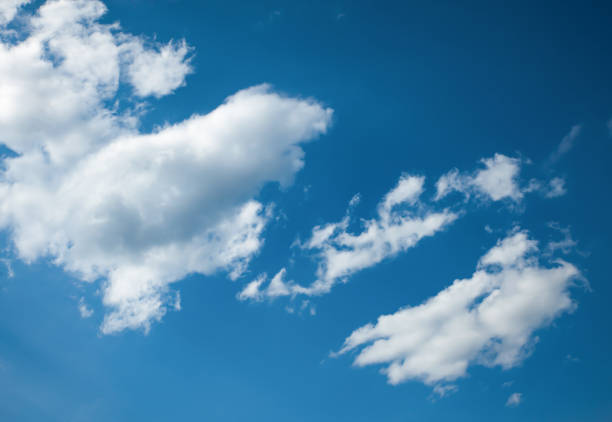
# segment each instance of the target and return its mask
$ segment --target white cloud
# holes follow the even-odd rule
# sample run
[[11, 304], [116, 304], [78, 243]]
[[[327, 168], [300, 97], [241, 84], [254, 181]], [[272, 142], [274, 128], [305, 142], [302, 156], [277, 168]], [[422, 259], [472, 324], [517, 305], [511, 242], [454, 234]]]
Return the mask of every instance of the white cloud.
[[263, 294], [260, 289], [261, 285], [268, 279], [266, 273], [258, 275], [256, 279], [248, 283], [243, 289], [237, 296], [238, 299], [242, 301], [245, 300], [250, 300], [259, 301], [263, 299]]
[[468, 197], [472, 194], [495, 201], [506, 199], [517, 201], [524, 196], [518, 184], [518, 176], [520, 172], [521, 165], [521, 161], [517, 158], [508, 157], [502, 154], [497, 153], [491, 158], [483, 158], [481, 161], [485, 167], [476, 171], [474, 174], [465, 174], [461, 173], [456, 169], [452, 170], [440, 177], [436, 184], [437, 190], [435, 200], [439, 200], [443, 198], [453, 191], [457, 191], [463, 193]]
[[267, 278], [264, 274], [245, 286], [238, 296], [240, 300], [252, 300], [259, 301], [265, 298], [271, 299], [282, 296], [317, 295], [328, 293], [338, 281], [346, 281], [347, 277], [359, 271], [377, 264], [384, 260], [415, 246], [422, 238], [434, 235], [456, 219], [458, 215], [447, 210], [436, 212], [426, 209], [419, 201], [425, 180], [422, 176], [401, 175], [396, 186], [385, 195], [378, 206], [376, 218], [362, 221], [364, 228], [360, 233], [355, 234], [348, 231], [350, 220], [350, 213], [361, 199], [357, 193], [350, 201], [347, 214], [341, 221], [314, 227], [310, 239], [303, 243], [297, 242], [303, 249], [316, 251], [316, 258], [319, 262], [316, 281], [306, 287], [291, 281], [285, 282], [286, 269], [284, 268], [272, 279], [266, 288], [262, 287]]
[[[299, 294], [308, 295], [317, 295], [328, 293], [336, 283], [361, 270], [375, 265], [386, 259], [415, 246], [422, 238], [430, 236], [443, 229], [457, 218], [456, 214], [446, 210], [439, 212], [424, 210], [418, 199], [423, 191], [424, 177], [418, 176], [403, 175], [393, 189], [387, 193], [378, 205], [377, 217], [363, 222], [364, 229], [359, 233], [355, 234], [348, 231], [350, 218], [348, 214], [339, 222], [314, 227], [310, 239], [302, 244], [302, 249], [316, 250], [316, 258], [319, 262], [317, 273], [317, 280], [307, 287], [292, 282], [284, 282], [285, 269], [281, 270], [266, 289], [260, 290], [261, 283], [247, 285], [239, 297], [243, 299], [250, 298], [259, 300], [263, 297], [294, 296]], [[359, 196], [355, 195], [349, 204], [349, 213], [357, 203]]]
[[548, 224], [550, 228], [557, 231], [563, 235], [563, 239], [556, 241], [550, 241], [547, 245], [547, 252], [551, 254], [557, 251], [561, 251], [562, 253], [567, 254], [571, 251], [574, 250], [578, 243], [572, 237], [570, 229], [567, 227], [561, 227], [557, 222], [552, 222]]
[[0, 25], [4, 25], [12, 21], [17, 13], [19, 8], [24, 5], [30, 2], [32, 0], [3, 0], [0, 4]]
[[234, 278], [240, 275], [264, 241], [261, 236], [270, 214], [266, 206], [252, 199], [266, 182], [277, 182], [286, 187], [304, 164], [301, 144], [327, 131], [333, 112], [312, 100], [290, 98], [277, 94], [266, 84], [239, 91], [211, 112], [145, 134], [138, 131], [138, 101], [129, 98], [128, 107], [116, 108], [119, 88], [124, 81], [132, 85], [137, 96], [167, 94], [184, 83], [184, 77], [190, 70], [185, 42], [161, 45], [121, 32], [118, 25], [105, 25], [97, 22], [107, 9], [97, 0], [51, 0], [43, 4], [28, 26], [30, 32], [16, 44], [0, 43], [0, 141], [19, 155], [5, 159], [0, 190], [0, 226], [10, 231], [18, 257], [28, 262], [44, 257], [87, 281], [103, 280], [103, 301], [110, 309], [101, 328], [105, 334], [128, 328], [148, 328], [152, 320], [160, 320], [175, 298], [168, 291], [168, 285], [191, 273], [211, 274], [222, 269]]
[[174, 310], [179, 311], [182, 309], [180, 292], [178, 290], [175, 295], [175, 297], [173, 305]]
[[133, 60], [128, 67], [128, 75], [137, 95], [143, 97], [152, 95], [158, 97], [167, 95], [177, 88], [184, 84], [184, 77], [192, 71], [187, 58], [189, 49], [184, 41], [176, 44], [171, 43], [163, 46], [157, 51], [146, 50], [141, 43], [135, 43], [132, 49], [131, 53]]
[[266, 290], [266, 296], [273, 298], [281, 296], [288, 296], [291, 292], [287, 282], [284, 280], [286, 273], [285, 268], [283, 268], [273, 277], [268, 286]]
[[545, 191], [544, 193], [546, 194], [546, 191], [543, 186], [542, 181], [539, 180], [534, 178], [534, 179], [529, 180], [529, 182], [527, 186], [522, 189], [523, 194], [524, 193], [539, 192]]
[[354, 195], [349, 202], [349, 208], [354, 208], [360, 203], [361, 199], [361, 195], [358, 193]]
[[562, 196], [567, 193], [565, 186], [565, 179], [558, 177], [554, 177], [556, 178], [551, 179], [549, 183], [548, 189], [545, 191], [544, 195], [548, 198], [553, 198]]
[[[388, 216], [394, 206], [404, 204], [413, 205], [419, 198], [423, 191], [423, 185], [426, 178], [418, 176], [403, 175], [400, 178], [395, 188], [386, 194], [382, 203], [383, 215]], [[354, 203], [352, 199], [350, 203]]]
[[535, 331], [549, 324], [561, 314], [572, 311], [575, 307], [568, 290], [580, 275], [574, 266], [560, 259], [555, 260], [546, 265], [540, 261], [544, 258], [534, 240], [530, 239], [525, 231], [516, 231], [498, 243], [481, 258], [472, 277], [457, 280], [421, 305], [403, 308], [393, 314], [380, 316], [375, 324], [368, 324], [354, 331], [345, 341], [338, 355], [360, 348], [354, 363], [358, 366], [385, 364], [384, 372], [390, 383], [395, 384], [414, 379], [433, 386], [444, 385], [466, 375], [471, 364], [509, 368], [519, 364], [530, 352], [536, 341]]
[[525, 185], [521, 187], [520, 175], [522, 159], [510, 157], [497, 153], [492, 157], [479, 160], [485, 167], [470, 173], [463, 173], [456, 169], [451, 170], [439, 178], [436, 184], [436, 194], [433, 200], [438, 201], [455, 191], [464, 194], [467, 199], [473, 196], [491, 201], [510, 200], [516, 202], [520, 201], [527, 193], [537, 192], [547, 198], [553, 198], [565, 195], [565, 180], [559, 177], [555, 177], [546, 182], [536, 179], [532, 179]]
[[[134, 133], [138, 122], [135, 111], [129, 108], [118, 114], [115, 103], [121, 80], [127, 79], [128, 71], [143, 53], [150, 57], [173, 48], [122, 32], [117, 25], [104, 25], [96, 22], [106, 11], [104, 4], [95, 0], [55, 0], [44, 3], [35, 16], [31, 17], [25, 39], [15, 44], [6, 42], [0, 43], [0, 113], [1, 141], [17, 153], [27, 153], [33, 161], [36, 155], [57, 165], [77, 159], [98, 149], [121, 135]], [[159, 82], [166, 86], [184, 78], [184, 71], [166, 75], [170, 80], [157, 76]]]
[[439, 396], [440, 397], [444, 397], [454, 393], [458, 391], [458, 387], [456, 385], [450, 384], [448, 385], [435, 385], [433, 388], [433, 392]]
[[468, 188], [470, 184], [470, 178], [464, 175], [461, 175], [457, 169], [453, 169], [448, 172], [440, 177], [436, 183], [436, 193], [435, 200], [441, 199], [453, 191], [457, 191], [467, 193]]
[[[239, 298], [257, 300], [267, 297], [306, 295], [319, 295], [328, 293], [337, 282], [346, 282], [350, 276], [357, 272], [375, 265], [415, 246], [424, 237], [432, 236], [458, 218], [463, 211], [451, 211], [447, 209], [438, 212], [420, 199], [424, 191], [425, 177], [403, 174], [396, 186], [386, 194], [378, 204], [376, 218], [362, 221], [363, 230], [356, 233], [349, 231], [352, 213], [360, 200], [359, 193], [350, 200], [346, 215], [340, 221], [314, 226], [310, 238], [304, 242], [297, 240], [293, 244], [314, 252], [318, 264], [315, 281], [306, 287], [292, 282], [283, 285], [283, 289], [271, 296], [272, 289], [262, 287], [265, 279], [258, 278], [257, 290], [249, 297], [249, 292], [256, 287], [254, 283], [245, 287]], [[521, 188], [519, 177], [523, 160], [496, 153], [493, 157], [481, 159], [482, 167], [470, 173], [461, 173], [455, 168], [440, 177], [436, 183], [436, 194], [433, 199], [434, 203], [454, 191], [462, 192], [467, 198], [474, 197], [492, 201], [510, 200], [516, 203], [528, 192], [537, 192], [549, 198], [565, 194], [564, 179], [555, 177], [545, 185], [534, 178]], [[485, 226], [485, 230], [492, 232], [491, 227]], [[455, 210], [462, 208], [455, 206]]]
[[88, 306], [85, 302], [84, 298], [82, 296], [79, 301], [78, 309], [80, 314], [82, 318], [88, 318], [92, 316], [94, 311], [90, 308]]
[[581, 125], [574, 125], [566, 135], [562, 139], [556, 150], [553, 152], [549, 158], [550, 163], [554, 163], [560, 159], [564, 155], [571, 150], [576, 140], [580, 134], [582, 129]]
[[517, 393], [515, 392], [510, 395], [506, 402], [506, 406], [509, 407], [514, 407], [518, 406], [521, 403], [522, 399], [522, 393]]
[[531, 179], [526, 187], [522, 189], [522, 194], [536, 192], [540, 193], [544, 197], [549, 199], [559, 197], [564, 195], [568, 192], [565, 187], [565, 179], [558, 177], [554, 177], [546, 183], [540, 180], [536, 179]]
[[249, 300], [260, 301], [265, 298], [272, 299], [283, 296], [295, 295], [297, 287], [293, 281], [285, 281], [286, 273], [286, 269], [282, 268], [272, 279], [268, 284], [266, 288], [262, 290], [262, 286], [267, 280], [267, 274], [260, 274], [257, 278], [246, 285], [238, 295], [238, 300]]
[[424, 177], [403, 175], [393, 189], [387, 193], [379, 204], [377, 217], [363, 222], [364, 230], [355, 234], [348, 231], [349, 216], [339, 222], [315, 227], [312, 231], [312, 238], [303, 246], [307, 249], [317, 250], [320, 261], [317, 272], [318, 280], [306, 288], [296, 290], [300, 293], [313, 294], [327, 293], [335, 283], [359, 271], [377, 264], [386, 259], [415, 246], [422, 238], [434, 235], [456, 219], [457, 215], [447, 210], [437, 212], [419, 210], [418, 198], [423, 191]]
[[11, 260], [7, 258], [0, 258], [0, 262], [1, 262], [5, 265], [8, 279], [9, 278], [13, 278], [15, 274], [13, 269]]
[[501, 240], [480, 259], [479, 266], [496, 265], [501, 265], [503, 268], [509, 266], [516, 262], [528, 253], [537, 249], [537, 242], [531, 239], [528, 239], [525, 232], [520, 232], [512, 236], [507, 237]]
[[487, 168], [478, 171], [472, 181], [473, 186], [479, 191], [489, 196], [492, 200], [497, 201], [506, 198], [517, 200], [521, 198], [522, 194], [516, 182], [516, 179], [520, 171], [520, 160], [499, 154], [495, 154], [494, 158], [484, 159], [482, 161]]

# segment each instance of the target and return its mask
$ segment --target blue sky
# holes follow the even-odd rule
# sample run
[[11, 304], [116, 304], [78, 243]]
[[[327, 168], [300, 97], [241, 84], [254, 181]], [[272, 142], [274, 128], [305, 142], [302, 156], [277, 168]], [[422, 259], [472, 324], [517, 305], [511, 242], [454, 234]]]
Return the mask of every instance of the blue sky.
[[13, 0], [0, 3], [0, 138], [3, 160], [0, 184], [0, 224], [3, 249], [0, 276], [0, 419], [9, 421], [260, 420], [274, 421], [605, 420], [612, 419], [609, 262], [612, 206], [609, 190], [612, 143], [612, 9], [604, 2], [516, 2], [511, 5], [491, 2], [268, 2], [160, 0]]

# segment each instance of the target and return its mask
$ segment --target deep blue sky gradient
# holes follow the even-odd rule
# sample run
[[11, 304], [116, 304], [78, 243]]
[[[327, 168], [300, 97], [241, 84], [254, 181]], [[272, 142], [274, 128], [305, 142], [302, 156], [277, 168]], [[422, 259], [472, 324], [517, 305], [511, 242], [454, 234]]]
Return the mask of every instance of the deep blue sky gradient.
[[[194, 49], [194, 73], [177, 93], [152, 103], [143, 129], [210, 111], [237, 90], [266, 81], [290, 95], [312, 96], [334, 109], [334, 125], [329, 133], [306, 147], [306, 165], [286, 192], [270, 185], [260, 194], [286, 216], [267, 227], [265, 245], [245, 278], [231, 283], [222, 273], [214, 277], [192, 276], [174, 286], [182, 293], [182, 311], [170, 313], [147, 334], [132, 331], [104, 337], [97, 330], [104, 313], [95, 285], [84, 285], [44, 261], [28, 265], [14, 260], [14, 278], [0, 278], [0, 420], [7, 421], [404, 421], [612, 421], [610, 324], [612, 320], [610, 276], [612, 200], [610, 196], [612, 140], [606, 124], [612, 116], [612, 7], [609, 2], [417, 2], [352, 2], [330, 1], [282, 2], [155, 0], [108, 0], [107, 22], [118, 20], [128, 33], [155, 35], [161, 41], [184, 38]], [[470, 276], [481, 254], [517, 222], [544, 242], [556, 235], [544, 225], [551, 220], [571, 228], [580, 252], [570, 256], [590, 281], [591, 291], [578, 287], [572, 291], [579, 308], [538, 333], [540, 339], [531, 358], [512, 370], [471, 366], [468, 377], [458, 381], [459, 391], [439, 400], [419, 381], [390, 387], [377, 367], [351, 368], [352, 357], [328, 358], [354, 329], [400, 307], [419, 304], [458, 278]], [[276, 273], [296, 252], [289, 247], [296, 237], [306, 238], [314, 225], [341, 219], [353, 194], [363, 195], [356, 216], [373, 217], [376, 204], [404, 172], [426, 175], [428, 196], [437, 177], [453, 167], [471, 171], [479, 159], [497, 152], [531, 159], [523, 177], [566, 177], [568, 195], [550, 200], [530, 195], [518, 211], [500, 204], [469, 205], [471, 211], [446, 230], [396, 258], [358, 273], [330, 294], [313, 300], [318, 314], [288, 314], [286, 300], [251, 304], [235, 300], [242, 285], [260, 272]], [[545, 161], [575, 123], [584, 127], [573, 149], [552, 166]], [[291, 268], [291, 278], [305, 284], [313, 281], [315, 263], [301, 256]], [[92, 319], [79, 318], [77, 300], [84, 295], [95, 311]], [[524, 402], [514, 409], [503, 406], [514, 390], [524, 393]], [[485, 223], [497, 231], [491, 235], [484, 230]]]

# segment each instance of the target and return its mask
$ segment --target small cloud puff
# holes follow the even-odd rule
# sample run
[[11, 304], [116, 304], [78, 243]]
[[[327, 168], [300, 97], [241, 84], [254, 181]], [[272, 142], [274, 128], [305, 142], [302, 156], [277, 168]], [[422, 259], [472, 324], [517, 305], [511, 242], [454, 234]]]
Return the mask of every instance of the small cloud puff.
[[89, 308], [85, 301], [83, 297], [81, 297], [79, 301], [78, 309], [80, 314], [82, 318], [88, 318], [92, 316], [94, 312], [91, 308]]
[[523, 397], [522, 393], [518, 393], [516, 392], [512, 394], [511, 394], [507, 400], [506, 402], [506, 406], [509, 407], [515, 407], [519, 405], [522, 401], [522, 397]]

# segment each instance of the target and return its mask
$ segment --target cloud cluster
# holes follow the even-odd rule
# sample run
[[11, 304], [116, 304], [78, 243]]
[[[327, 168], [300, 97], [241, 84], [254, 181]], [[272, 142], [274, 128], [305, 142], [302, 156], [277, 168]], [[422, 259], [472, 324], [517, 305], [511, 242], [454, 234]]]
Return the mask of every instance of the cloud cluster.
[[576, 306], [570, 296], [569, 289], [580, 275], [576, 267], [561, 259], [545, 262], [537, 242], [529, 237], [526, 231], [517, 230], [500, 241], [481, 258], [474, 273], [470, 278], [455, 280], [451, 285], [420, 305], [401, 309], [393, 314], [380, 316], [375, 324], [368, 324], [356, 330], [347, 338], [338, 354], [360, 349], [354, 363], [358, 366], [385, 364], [384, 371], [391, 385], [414, 379], [433, 386], [444, 385], [466, 375], [469, 365], [476, 364], [509, 368], [521, 362], [530, 352], [536, 341], [535, 331], [549, 324], [561, 314], [572, 311]]
[[531, 179], [528, 184], [522, 183], [520, 176], [522, 160], [497, 153], [492, 157], [480, 159], [482, 167], [472, 172], [464, 172], [454, 169], [441, 176], [436, 183], [436, 193], [430, 202], [423, 200], [425, 177], [405, 174], [401, 176], [395, 187], [382, 198], [378, 205], [376, 218], [362, 221], [363, 229], [357, 233], [349, 231], [352, 212], [361, 197], [356, 194], [349, 203], [347, 214], [339, 221], [316, 226], [312, 230], [310, 238], [303, 243], [297, 242], [301, 249], [313, 252], [318, 264], [315, 281], [307, 286], [284, 280], [287, 270], [283, 267], [266, 288], [267, 275], [261, 275], [247, 285], [238, 295], [238, 299], [260, 301], [265, 298], [273, 299], [280, 296], [319, 295], [327, 293], [339, 282], [346, 282], [350, 276], [416, 246], [421, 239], [434, 235], [454, 222], [465, 210], [465, 201], [455, 201], [453, 207], [442, 210], [434, 209], [439, 201], [454, 191], [462, 193], [466, 199], [475, 198], [487, 201], [510, 201], [513, 205], [521, 200], [527, 192], [538, 192], [546, 198], [554, 198], [566, 194], [564, 180], [558, 177], [553, 178], [545, 184], [537, 179]]
[[168, 95], [181, 86], [191, 70], [188, 47], [183, 40], [162, 45], [121, 31], [119, 24], [102, 24], [98, 21], [107, 9], [98, 0], [49, 0], [31, 17], [17, 42], [0, 42], [0, 141], [15, 153], [4, 160], [0, 185], [0, 227], [10, 231], [16, 255], [27, 262], [48, 256], [57, 265], [87, 281], [103, 280], [103, 302], [112, 309], [103, 322], [102, 331], [109, 334], [127, 328], [148, 328], [151, 321], [162, 318], [171, 300], [167, 285], [191, 273], [209, 274], [222, 269], [237, 277], [263, 243], [261, 235], [270, 214], [266, 206], [253, 199], [265, 183], [276, 182], [287, 186], [303, 165], [303, 151], [299, 145], [326, 132], [333, 112], [315, 101], [285, 97], [262, 85], [239, 91], [214, 110], [145, 134], [138, 130], [140, 97]]

